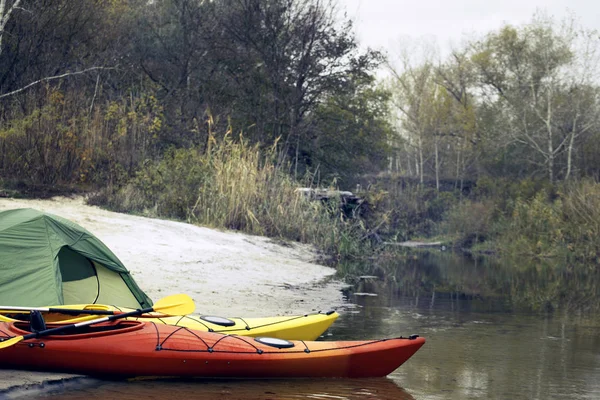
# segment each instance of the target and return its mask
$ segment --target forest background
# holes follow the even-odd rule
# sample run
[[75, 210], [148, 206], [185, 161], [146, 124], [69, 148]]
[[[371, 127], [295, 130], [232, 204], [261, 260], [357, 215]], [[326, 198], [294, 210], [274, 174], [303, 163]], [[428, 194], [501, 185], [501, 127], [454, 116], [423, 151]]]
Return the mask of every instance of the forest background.
[[[85, 192], [90, 202], [116, 210], [184, 220], [194, 223], [315, 244], [332, 260], [366, 257], [392, 248], [386, 244], [412, 239], [435, 238], [464, 251], [578, 262], [594, 270], [600, 261], [600, 138], [599, 33], [579, 26], [575, 18], [558, 21], [539, 13], [525, 26], [506, 26], [469, 41], [442, 57], [424, 42], [409, 43], [394, 58], [375, 50], [361, 50], [350, 21], [333, 1], [325, 0], [34, 0], [0, 0], [0, 193], [7, 196]], [[339, 208], [336, 201], [314, 202], [299, 194], [297, 187], [351, 189], [365, 201], [358, 209]], [[383, 67], [388, 77], [376, 78]]]

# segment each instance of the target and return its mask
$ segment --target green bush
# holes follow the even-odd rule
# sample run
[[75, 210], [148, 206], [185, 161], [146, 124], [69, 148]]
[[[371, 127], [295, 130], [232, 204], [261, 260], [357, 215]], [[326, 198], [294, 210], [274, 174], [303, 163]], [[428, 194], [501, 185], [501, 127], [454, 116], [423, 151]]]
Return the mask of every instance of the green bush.
[[[372, 214], [369, 219], [369, 226], [379, 225], [378, 231], [380, 235], [393, 241], [400, 241], [407, 240], [417, 237], [431, 236], [438, 233], [438, 226], [441, 222], [447, 209], [457, 202], [460, 196], [458, 192], [439, 192], [433, 188], [426, 187], [420, 184], [406, 181], [401, 178], [396, 178], [381, 182], [369, 190], [365, 196], [369, 202], [369, 209]], [[386, 223], [377, 223], [373, 221], [383, 221]]]
[[600, 184], [592, 180], [584, 180], [576, 183], [564, 185], [563, 189], [564, 193], [561, 194], [564, 231], [565, 236], [568, 243], [567, 246], [569, 253], [578, 259], [588, 260], [592, 260], [598, 263], [600, 256]]
[[562, 204], [560, 199], [553, 201], [549, 199], [546, 191], [542, 190], [535, 195], [532, 199], [527, 201], [519, 199], [515, 201], [514, 210], [499, 239], [500, 247], [510, 254], [519, 255], [527, 255], [544, 258], [559, 256], [565, 247], [564, 223], [562, 215]]
[[490, 201], [477, 202], [469, 200], [464, 200], [452, 206], [445, 215], [445, 219], [442, 225], [442, 231], [454, 238], [455, 244], [459, 247], [471, 247], [475, 244], [484, 241], [489, 237], [495, 212], [494, 203]]

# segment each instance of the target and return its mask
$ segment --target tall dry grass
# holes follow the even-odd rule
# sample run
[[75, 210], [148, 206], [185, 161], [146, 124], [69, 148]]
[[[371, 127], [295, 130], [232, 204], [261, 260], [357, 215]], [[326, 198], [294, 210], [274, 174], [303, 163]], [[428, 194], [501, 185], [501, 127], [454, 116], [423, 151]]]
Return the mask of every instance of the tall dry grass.
[[183, 219], [196, 224], [218, 228], [233, 229], [253, 234], [314, 244], [330, 256], [342, 257], [360, 252], [363, 245], [364, 230], [359, 221], [346, 220], [337, 205], [311, 201], [296, 189], [312, 180], [306, 176], [306, 182], [296, 182], [285, 170], [276, 166], [277, 144], [262, 150], [259, 145], [250, 145], [242, 136], [234, 139], [230, 131], [221, 138], [217, 139], [211, 133], [207, 148], [172, 149], [159, 161], [146, 164], [128, 184], [113, 193], [105, 192], [94, 201], [121, 211], [137, 212], [163, 217]]
[[198, 194], [189, 216], [195, 222], [206, 225], [240, 230], [254, 234], [286, 238], [304, 242], [312, 241], [312, 238], [325, 236], [335, 228], [339, 228], [324, 204], [310, 201], [296, 191], [298, 184], [285, 172], [275, 166], [276, 144], [265, 150], [261, 150], [258, 145], [249, 145], [241, 136], [239, 140], [233, 140], [229, 132], [219, 143], [212, 138], [213, 144], [211, 149], [200, 158], [209, 174], [198, 186]]

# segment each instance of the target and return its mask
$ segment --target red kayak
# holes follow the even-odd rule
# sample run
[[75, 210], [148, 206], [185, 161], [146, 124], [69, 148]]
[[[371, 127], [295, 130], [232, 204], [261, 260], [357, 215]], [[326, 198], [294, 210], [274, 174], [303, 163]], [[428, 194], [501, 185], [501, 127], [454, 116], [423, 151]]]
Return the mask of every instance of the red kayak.
[[[358, 378], [386, 376], [404, 363], [425, 343], [425, 339], [414, 335], [409, 338], [400, 338], [364, 341], [291, 341], [269, 338], [257, 338], [197, 331], [188, 328], [137, 321], [122, 320], [71, 329], [65, 333], [24, 340], [0, 350], [0, 365], [4, 368], [18, 368], [95, 375], [126, 376], [160, 376], [226, 378], [337, 377]], [[0, 323], [0, 341], [30, 333], [28, 323]]]

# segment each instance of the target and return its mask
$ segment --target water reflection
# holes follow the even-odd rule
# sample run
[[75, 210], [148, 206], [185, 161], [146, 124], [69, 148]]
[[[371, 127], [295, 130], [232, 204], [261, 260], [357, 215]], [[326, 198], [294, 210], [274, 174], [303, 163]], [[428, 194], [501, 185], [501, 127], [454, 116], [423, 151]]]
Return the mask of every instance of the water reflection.
[[[459, 300], [458, 311], [450, 306], [449, 301], [442, 301], [432, 308], [415, 307], [410, 298], [389, 307], [382, 307], [371, 300], [371, 304], [364, 304], [357, 313], [346, 314], [330, 329], [330, 335], [336, 339], [370, 335], [380, 337], [419, 333], [428, 339], [426, 345], [405, 364], [389, 376], [418, 399], [486, 399], [490, 398], [523, 399], [599, 399], [600, 395], [600, 339], [597, 333], [600, 326], [597, 321], [568, 316], [561, 317], [460, 311], [470, 309], [462, 304], [470, 300]], [[371, 318], [382, 318], [368, 330], [369, 323], [362, 320], [377, 322]]]
[[[352, 311], [344, 313], [328, 333], [332, 339], [347, 339], [357, 337], [386, 337], [419, 333], [427, 338], [427, 344], [405, 364], [389, 376], [417, 399], [600, 399], [600, 325], [598, 314], [598, 272], [593, 269], [556, 267], [546, 264], [509, 267], [500, 263], [462, 258], [455, 255], [418, 253], [413, 256], [397, 260], [384, 260], [364, 271], [379, 278], [362, 278], [346, 295], [359, 306]], [[363, 296], [366, 292], [378, 296]]]
[[94, 387], [86, 387], [73, 391], [52, 393], [39, 398], [48, 399], [84, 400], [93, 399], [164, 399], [168, 398], [177, 399], [189, 399], [193, 398], [206, 399], [287, 400], [307, 399], [362, 400], [368, 399], [377, 400], [415, 400], [412, 396], [403, 389], [393, 380], [382, 378], [380, 379], [332, 379], [264, 380], [149, 380], [122, 382], [99, 381]]
[[555, 265], [551, 261], [517, 260], [508, 260], [489, 257], [470, 257], [451, 252], [433, 251], [414, 251], [398, 254], [384, 254], [374, 262], [355, 265], [347, 265], [342, 269], [376, 276], [380, 279], [364, 279], [359, 281], [353, 291], [361, 292], [390, 293], [385, 298], [403, 296], [413, 297], [417, 302], [429, 301], [433, 306], [438, 299], [452, 299], [465, 298], [474, 300], [465, 305], [475, 310], [496, 312], [517, 311], [554, 312], [558, 310], [582, 313], [600, 313], [600, 269], [595, 265]]

